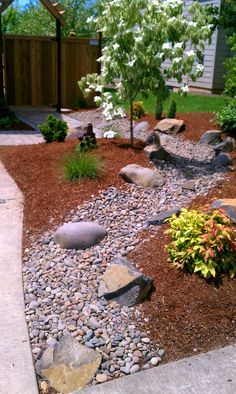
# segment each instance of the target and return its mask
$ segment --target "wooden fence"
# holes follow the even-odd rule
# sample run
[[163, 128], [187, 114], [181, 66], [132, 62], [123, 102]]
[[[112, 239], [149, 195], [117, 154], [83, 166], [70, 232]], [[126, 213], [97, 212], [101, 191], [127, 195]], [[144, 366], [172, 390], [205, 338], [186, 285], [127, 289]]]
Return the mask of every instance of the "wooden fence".
[[[55, 105], [57, 100], [56, 83], [56, 77], [57, 73], [56, 66], [56, 42], [54, 38], [48, 37], [36, 37], [26, 36], [6, 35], [4, 38], [4, 61], [6, 96], [9, 105], [46, 106]], [[94, 39], [62, 38], [61, 51], [61, 65], [62, 107], [74, 107], [77, 98], [82, 95], [77, 85], [77, 81], [86, 74], [99, 71], [99, 65], [96, 60], [100, 55], [100, 49], [99, 40]]]

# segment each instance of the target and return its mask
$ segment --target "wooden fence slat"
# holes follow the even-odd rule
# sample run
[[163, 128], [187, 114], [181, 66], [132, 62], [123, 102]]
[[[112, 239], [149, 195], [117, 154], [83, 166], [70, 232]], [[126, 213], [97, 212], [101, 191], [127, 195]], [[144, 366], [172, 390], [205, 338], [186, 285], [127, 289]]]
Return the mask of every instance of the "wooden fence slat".
[[[56, 43], [54, 39], [49, 37], [40, 37], [5, 35], [4, 37], [6, 77], [7, 97], [8, 103], [12, 105], [45, 106], [56, 105]], [[66, 38], [62, 40], [62, 56], [61, 60], [62, 64], [62, 107], [73, 107], [78, 97], [81, 93], [76, 82], [84, 75], [97, 71], [97, 64], [96, 60], [99, 55], [99, 46], [90, 45], [91, 39]]]

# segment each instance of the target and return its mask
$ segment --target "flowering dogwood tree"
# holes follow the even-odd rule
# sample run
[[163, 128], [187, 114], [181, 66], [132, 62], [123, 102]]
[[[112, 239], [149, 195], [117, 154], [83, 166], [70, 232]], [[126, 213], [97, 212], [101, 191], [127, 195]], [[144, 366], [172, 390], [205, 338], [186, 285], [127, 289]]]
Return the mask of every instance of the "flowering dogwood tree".
[[[133, 102], [139, 92], [145, 96], [151, 92], [158, 96], [165, 89], [167, 79], [176, 78], [178, 82], [182, 81], [184, 75], [188, 74], [193, 80], [202, 75], [203, 71], [202, 59], [206, 41], [211, 39], [212, 31], [211, 17], [205, 8], [201, 7], [199, 3], [195, 2], [189, 7], [187, 15], [183, 15], [184, 7], [184, 0], [101, 0], [101, 7], [102, 11], [96, 19], [91, 18], [90, 22], [94, 23], [97, 29], [103, 30], [105, 41], [101, 58], [97, 60], [103, 63], [101, 75], [91, 74], [84, 77], [79, 81], [79, 85], [84, 94], [88, 95], [94, 91], [100, 94], [94, 97], [96, 104], [102, 107], [104, 114], [108, 120], [125, 112], [116, 104], [120, 101], [129, 100], [131, 123], [130, 127], [131, 145], [133, 145], [133, 121], [132, 112]], [[117, 88], [114, 94], [107, 92], [105, 88], [109, 84]], [[184, 85], [180, 90], [185, 94], [189, 88]]]

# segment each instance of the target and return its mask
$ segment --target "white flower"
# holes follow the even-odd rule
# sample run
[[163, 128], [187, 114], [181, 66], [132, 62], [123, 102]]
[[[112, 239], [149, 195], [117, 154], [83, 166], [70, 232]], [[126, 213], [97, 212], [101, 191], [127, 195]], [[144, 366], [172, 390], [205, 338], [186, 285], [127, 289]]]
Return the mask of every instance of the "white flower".
[[107, 130], [109, 131], [104, 132], [104, 138], [108, 138], [109, 139], [110, 138], [114, 138], [116, 136], [116, 132], [112, 130]]
[[192, 49], [186, 52], [186, 56], [190, 57], [195, 56], [195, 53]]
[[89, 17], [89, 19], [88, 17], [86, 22], [89, 23], [93, 22], [94, 21], [94, 17], [92, 16]]
[[204, 68], [203, 64], [197, 64], [196, 67], [196, 71], [200, 73], [202, 73], [204, 69]]
[[163, 50], [168, 49], [172, 49], [172, 44], [169, 42], [165, 43], [162, 45], [162, 48]]
[[116, 42], [113, 46], [113, 49], [116, 50], [121, 46], [117, 43]]
[[182, 61], [182, 58], [181, 57], [177, 57], [173, 59], [173, 63], [178, 63]]
[[180, 92], [183, 93], [188, 93], [189, 91], [189, 87], [187, 85], [183, 85], [185, 86], [180, 87]]
[[197, 23], [192, 21], [190, 21], [188, 22], [189, 26], [196, 27], [197, 25]]
[[101, 97], [99, 96], [95, 96], [94, 98], [94, 102], [98, 105], [100, 105], [102, 101]]
[[91, 89], [87, 88], [86, 89], [85, 87], [84, 92], [88, 94], [91, 93]]
[[179, 42], [175, 44], [174, 47], [175, 49], [179, 48], [182, 48], [183, 44], [182, 42]]
[[103, 88], [103, 86], [101, 85], [97, 85], [96, 88], [97, 93], [98, 92], [102, 92]]
[[134, 59], [132, 60], [131, 60], [126, 64], [131, 67], [134, 65], [134, 64], [136, 60]]

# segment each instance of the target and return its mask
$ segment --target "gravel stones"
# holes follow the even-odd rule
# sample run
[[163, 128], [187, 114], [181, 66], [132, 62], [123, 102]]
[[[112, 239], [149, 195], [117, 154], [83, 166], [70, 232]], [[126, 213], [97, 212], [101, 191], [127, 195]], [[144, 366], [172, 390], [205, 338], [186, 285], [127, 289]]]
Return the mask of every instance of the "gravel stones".
[[92, 222], [80, 222], [76, 223], [66, 223], [57, 230], [55, 234], [55, 242], [59, 244], [62, 248], [69, 249], [84, 249], [89, 248], [100, 242], [107, 234], [106, 229], [102, 226], [96, 223]]
[[62, 337], [53, 350], [46, 350], [46, 356], [43, 356], [41, 360], [37, 364], [37, 369], [42, 377], [46, 378], [55, 389], [59, 392], [66, 394], [84, 387], [91, 381], [101, 363], [102, 358], [99, 353], [84, 346], [79, 344], [77, 340], [68, 335]]
[[167, 134], [176, 134], [181, 131], [184, 130], [184, 121], [182, 120], [174, 119], [170, 118], [166, 118], [158, 122], [154, 129], [154, 130]]
[[116, 301], [123, 306], [125, 305], [130, 306], [137, 304], [141, 302], [147, 297], [151, 290], [153, 285], [152, 279], [146, 276], [141, 273], [133, 266], [131, 262], [126, 259], [122, 258], [116, 258], [106, 270], [101, 279], [100, 282], [98, 293], [100, 297], [104, 296], [108, 300], [112, 299]]
[[[157, 166], [166, 183], [160, 188], [145, 188], [131, 184], [124, 183], [120, 188], [110, 187], [106, 190], [101, 190], [98, 195], [69, 212], [66, 219], [67, 223], [85, 221], [98, 223], [107, 230], [107, 236], [99, 243], [86, 250], [64, 249], [54, 242], [55, 228], [48, 232], [34, 242], [25, 252], [23, 258], [23, 271], [25, 302], [25, 315], [28, 326], [34, 360], [38, 359], [46, 348], [54, 348], [60, 338], [69, 333], [78, 343], [98, 352], [103, 359], [97, 373], [108, 376], [108, 380], [125, 375], [121, 368], [130, 374], [132, 366], [137, 364], [141, 370], [152, 368], [151, 358], [156, 357], [161, 358], [159, 348], [155, 342], [144, 343], [141, 339], [150, 337], [148, 332], [142, 332], [142, 323], [147, 316], [143, 314], [141, 306], [122, 306], [114, 301], [107, 301], [104, 297], [99, 298], [97, 292], [100, 280], [112, 260], [125, 256], [136, 247], [142, 252], [142, 241], [139, 236], [140, 232], [147, 228], [147, 220], [158, 213], [185, 206], [197, 195], [206, 194], [209, 189], [215, 186], [224, 179], [224, 170], [220, 168], [216, 169], [212, 167], [211, 162], [215, 155], [213, 147], [198, 144], [165, 135], [169, 139], [166, 148], [172, 155], [178, 155], [181, 159], [174, 163], [158, 162]], [[195, 190], [182, 189], [183, 182], [194, 180]], [[158, 229], [152, 226], [150, 230], [155, 232], [158, 238]], [[92, 384], [99, 383], [94, 376]], [[35, 301], [34, 307], [30, 306], [31, 301]], [[47, 243], [43, 242], [47, 237]]]
[[163, 186], [165, 182], [163, 178], [158, 172], [151, 169], [134, 164], [130, 164], [125, 167], [122, 168], [119, 174], [128, 182], [133, 183], [136, 185], [141, 186], [145, 188], [150, 187], [152, 188], [159, 187]]
[[202, 136], [200, 140], [199, 139], [199, 144], [202, 145], [213, 145], [217, 144], [221, 142], [221, 130], [207, 130]]

